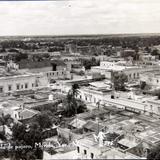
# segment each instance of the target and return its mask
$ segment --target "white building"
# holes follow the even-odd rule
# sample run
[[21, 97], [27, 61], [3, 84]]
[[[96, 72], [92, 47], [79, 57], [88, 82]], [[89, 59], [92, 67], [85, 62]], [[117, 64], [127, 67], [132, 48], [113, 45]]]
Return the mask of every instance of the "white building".
[[123, 63], [119, 61], [120, 62], [112, 62], [106, 61], [102, 61], [101, 63], [100, 61], [100, 66], [96, 66], [91, 68], [92, 73], [93, 72], [97, 72], [102, 74], [105, 75], [106, 78], [111, 79], [112, 73], [113, 72], [121, 72], [125, 73], [128, 77], [128, 80], [139, 79], [140, 72], [141, 73], [145, 71], [153, 71], [159, 69], [159, 66], [149, 66], [145, 67], [129, 65], [128, 62], [124, 62], [123, 60]]
[[124, 153], [118, 150], [107, 145], [100, 146], [96, 141], [91, 138], [86, 137], [78, 140], [77, 141], [77, 154], [79, 159], [141, 159], [141, 158], [128, 152]]
[[16, 74], [5, 76], [2, 75], [0, 78], [0, 93], [11, 93], [16, 91], [29, 90], [38, 88], [45, 87], [48, 85], [48, 80], [45, 75], [41, 73], [35, 74], [37, 73], [27, 73], [25, 74]]
[[140, 76], [140, 81], [143, 82], [147, 82], [145, 83], [153, 87], [154, 88], [159, 88], [160, 86], [160, 70], [155, 71], [154, 72], [152, 71], [153, 72], [150, 71], [141, 73]]

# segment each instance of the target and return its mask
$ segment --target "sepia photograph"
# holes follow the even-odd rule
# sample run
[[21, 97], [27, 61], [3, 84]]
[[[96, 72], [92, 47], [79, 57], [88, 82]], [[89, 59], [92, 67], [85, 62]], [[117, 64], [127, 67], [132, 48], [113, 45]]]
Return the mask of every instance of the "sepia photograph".
[[160, 159], [160, 0], [16, 0], [0, 0], [0, 111], [0, 160], [26, 160], [87, 159], [135, 159], [156, 160]]

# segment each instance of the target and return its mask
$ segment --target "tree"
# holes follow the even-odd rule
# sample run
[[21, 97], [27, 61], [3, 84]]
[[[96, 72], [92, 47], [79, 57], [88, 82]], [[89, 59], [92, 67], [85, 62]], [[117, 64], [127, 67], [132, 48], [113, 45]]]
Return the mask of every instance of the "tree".
[[41, 129], [51, 128], [50, 127], [52, 126], [52, 122], [51, 119], [50, 119], [48, 114], [47, 113], [43, 113], [39, 115], [38, 115], [35, 120], [35, 122], [37, 122]]
[[13, 140], [12, 145], [15, 146], [25, 146], [23, 145], [31, 146], [31, 148], [21, 149], [22, 148], [13, 150], [10, 151], [9, 155], [11, 158], [12, 159], [41, 159], [42, 157], [42, 151], [40, 147], [35, 145], [37, 143], [42, 143], [43, 138], [42, 135], [42, 130], [38, 124], [34, 122], [28, 129], [25, 125], [18, 124], [14, 124], [14, 126], [12, 128], [13, 136]]
[[155, 56], [159, 56], [160, 55], [158, 50], [156, 49], [154, 49], [151, 53], [151, 55]]
[[73, 84], [71, 89], [69, 91], [66, 98], [66, 103], [65, 112], [68, 117], [74, 115], [78, 113], [80, 113], [84, 112], [85, 108], [86, 109], [85, 105], [81, 100], [77, 99], [78, 93], [79, 95], [79, 91], [78, 88], [79, 90], [79, 85], [77, 84]]
[[73, 101], [73, 96], [70, 90], [67, 95], [66, 100], [67, 101], [65, 111], [67, 116], [72, 116], [73, 115], [75, 111]]
[[140, 88], [143, 90], [144, 90], [146, 86], [146, 82], [142, 81], [140, 84]]
[[18, 62], [20, 61], [28, 58], [28, 55], [24, 53], [17, 53], [19, 54], [15, 55], [15, 61]]
[[127, 76], [123, 73], [122, 73], [114, 72], [116, 73], [112, 73], [112, 79], [114, 86], [115, 90], [125, 91], [125, 82], [129, 81], [128, 80]]
[[152, 148], [149, 154], [147, 155], [147, 159], [150, 160], [159, 160], [160, 158], [160, 146], [155, 146], [157, 147]]
[[25, 139], [24, 138], [24, 137], [26, 133], [26, 126], [25, 125], [17, 124], [19, 123], [15, 124], [14, 124], [12, 128], [12, 130], [13, 134], [12, 132], [13, 140], [17, 141], [16, 140], [20, 141]]
[[91, 69], [92, 66], [98, 66], [100, 63], [100, 61], [98, 61], [93, 57], [90, 59], [82, 59], [83, 66], [84, 66], [86, 70], [89, 69]]
[[72, 87], [71, 92], [73, 93], [71, 93], [74, 99], [76, 98], [79, 93], [79, 92], [78, 88], [79, 90], [79, 85], [77, 84], [73, 84]]

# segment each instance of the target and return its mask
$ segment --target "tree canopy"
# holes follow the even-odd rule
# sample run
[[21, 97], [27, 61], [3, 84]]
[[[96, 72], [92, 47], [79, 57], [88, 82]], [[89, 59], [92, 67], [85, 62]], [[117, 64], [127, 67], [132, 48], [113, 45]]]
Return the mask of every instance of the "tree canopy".
[[151, 150], [147, 157], [147, 160], [159, 160], [160, 158], [160, 145], [159, 145], [155, 147], [151, 149]]
[[73, 84], [71, 89], [69, 91], [66, 98], [65, 109], [65, 113], [68, 117], [71, 116], [75, 115], [75, 114], [84, 112], [85, 108], [86, 110], [86, 105], [79, 99], [77, 99], [78, 93], [79, 95], [79, 91], [78, 88], [79, 90], [79, 85], [77, 84]]
[[128, 80], [127, 76], [123, 73], [112, 73], [112, 79], [114, 86], [115, 90], [125, 91], [125, 82], [129, 81]]

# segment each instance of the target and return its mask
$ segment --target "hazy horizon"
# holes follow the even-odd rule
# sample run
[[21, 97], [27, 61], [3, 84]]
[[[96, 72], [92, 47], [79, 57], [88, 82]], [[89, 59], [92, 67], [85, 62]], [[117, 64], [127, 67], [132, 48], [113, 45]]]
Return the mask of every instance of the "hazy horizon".
[[0, 1], [0, 21], [1, 19], [0, 27], [1, 29], [0, 36], [55, 36], [90, 35], [97, 35], [138, 34], [160, 34], [160, 0], [55, 0], [53, 1]]

